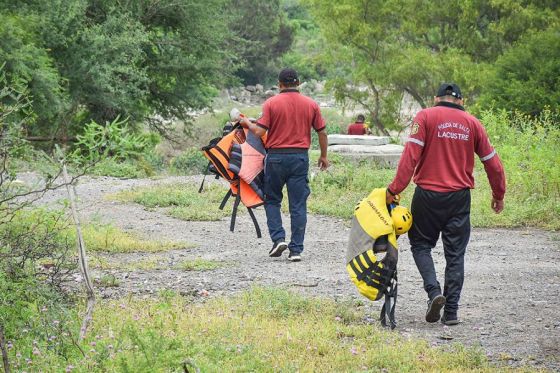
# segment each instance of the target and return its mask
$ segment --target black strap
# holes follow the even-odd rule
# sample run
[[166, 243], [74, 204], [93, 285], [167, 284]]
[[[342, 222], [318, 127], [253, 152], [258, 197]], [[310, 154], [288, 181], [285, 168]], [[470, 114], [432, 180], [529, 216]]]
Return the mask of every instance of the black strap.
[[213, 162], [209, 161], [204, 173], [203, 179], [201, 183], [200, 187], [198, 191], [200, 193], [202, 192], [205, 180], [206, 177], [209, 171], [209, 169]]
[[[350, 261], [349, 264], [352, 269], [356, 275], [356, 278], [360, 281], [364, 281], [367, 285], [375, 288], [379, 291], [384, 290], [382, 285], [383, 279], [374, 272], [372, 267], [365, 269], [359, 259], [355, 259], [358, 265], [362, 271], [359, 271], [355, 264], [354, 265], [354, 260]], [[373, 280], [379, 281], [375, 283]]]
[[230, 227], [230, 231], [233, 232], [234, 232], [235, 223], [236, 219], [236, 216], [239, 204], [241, 199], [240, 198], [240, 193], [237, 193], [233, 208], [232, 213]]
[[[380, 315], [380, 321], [383, 327], [387, 327], [388, 326], [392, 329], [396, 328], [395, 312], [398, 290], [398, 285], [396, 273], [392, 280], [388, 289], [385, 290], [385, 299]], [[389, 325], [387, 324], [387, 320], [389, 321]]]
[[247, 208], [250, 216], [252, 220], [256, 230], [257, 236], [257, 238], [261, 238], [262, 236], [260, 228], [255, 216], [252, 208]]
[[233, 193], [231, 189], [230, 188], [224, 197], [219, 207], [220, 210], [223, 210], [225, 206], [225, 205], [232, 194]]

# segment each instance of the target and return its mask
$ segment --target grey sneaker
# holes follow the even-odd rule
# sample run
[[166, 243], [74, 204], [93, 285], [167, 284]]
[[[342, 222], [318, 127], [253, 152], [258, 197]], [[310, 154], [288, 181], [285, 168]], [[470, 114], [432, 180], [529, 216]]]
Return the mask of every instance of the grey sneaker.
[[441, 321], [444, 325], [451, 326], [458, 325], [460, 322], [457, 317], [457, 314], [448, 313], [444, 312], [444, 314], [441, 319]]
[[272, 248], [269, 252], [269, 256], [272, 257], [280, 257], [284, 251], [288, 248], [288, 245], [283, 241], [278, 241], [276, 242], [275, 242]]
[[293, 262], [297, 262], [301, 261], [301, 256], [300, 254], [292, 253], [290, 251], [289, 257], [288, 255], [288, 260]]
[[445, 306], [446, 298], [442, 295], [437, 295], [432, 299], [428, 301], [428, 307], [425, 318], [427, 322], [432, 323], [436, 322], [440, 319], [441, 313], [441, 309]]

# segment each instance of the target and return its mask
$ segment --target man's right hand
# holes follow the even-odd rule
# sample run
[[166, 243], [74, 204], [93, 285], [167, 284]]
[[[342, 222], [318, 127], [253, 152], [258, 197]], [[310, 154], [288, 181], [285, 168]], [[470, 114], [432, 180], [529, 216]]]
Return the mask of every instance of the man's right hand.
[[504, 201], [502, 200], [498, 200], [494, 198], [492, 198], [491, 207], [495, 212], [496, 213], [498, 214], [503, 211], [504, 207]]

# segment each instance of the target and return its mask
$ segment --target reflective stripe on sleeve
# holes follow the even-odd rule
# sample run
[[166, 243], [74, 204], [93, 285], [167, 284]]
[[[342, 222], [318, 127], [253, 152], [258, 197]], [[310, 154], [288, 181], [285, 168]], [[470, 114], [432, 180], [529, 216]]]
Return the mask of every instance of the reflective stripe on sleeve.
[[407, 138], [406, 142], [412, 142], [417, 144], [423, 147], [426, 144], [422, 141], [414, 138]]
[[481, 157], [480, 160], [482, 162], [484, 162], [490, 159], [496, 155], [496, 151], [494, 149], [491, 153], [484, 157]]

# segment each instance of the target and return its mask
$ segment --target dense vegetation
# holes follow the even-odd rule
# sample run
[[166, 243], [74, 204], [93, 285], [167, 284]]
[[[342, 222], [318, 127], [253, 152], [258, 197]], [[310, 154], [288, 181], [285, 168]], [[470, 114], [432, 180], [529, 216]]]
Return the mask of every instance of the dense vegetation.
[[[360, 370], [363, 366], [396, 370], [487, 369], [485, 360], [480, 352], [458, 348], [452, 353], [440, 353], [419, 342], [405, 341], [362, 324], [350, 306], [301, 299], [288, 293], [256, 289], [233, 300], [198, 306], [175, 294], [164, 294], [152, 301], [105, 302], [96, 310], [94, 327], [84, 342], [77, 339], [82, 300], [76, 296], [74, 279], [77, 274], [75, 247], [76, 235], [63, 212], [33, 208], [33, 201], [47, 190], [60, 187], [60, 160], [67, 164], [73, 174], [87, 173], [123, 177], [200, 173], [207, 165], [197, 148], [220, 132], [231, 102], [216, 108], [222, 111], [193, 118], [193, 112], [213, 106], [218, 91], [241, 84], [273, 84], [279, 66], [295, 66], [303, 80], [325, 80], [332, 93], [343, 107], [364, 109], [379, 132], [402, 128], [400, 110], [405, 94], [422, 107], [428, 106], [439, 82], [456, 80], [463, 89], [469, 110], [479, 115], [504, 163], [509, 181], [505, 212], [496, 216], [489, 208], [490, 192], [481, 166], [476, 170], [477, 188], [473, 193], [473, 225], [481, 227], [533, 227], [560, 230], [560, 5], [555, 1], [465, 1], [445, 4], [413, 0], [270, 0], [116, 1], [104, 0], [0, 1], [0, 338], [0, 349], [15, 370], [141, 370], [147, 368], [166, 370], [267, 370]], [[385, 186], [395, 172], [367, 162], [353, 163], [335, 156], [329, 173], [312, 173], [311, 212], [348, 219], [356, 202], [373, 188]], [[217, 210], [223, 189], [212, 185], [202, 197], [193, 185], [126, 191], [113, 198], [164, 208], [172, 216], [187, 220], [214, 220], [228, 214]], [[82, 227], [88, 247], [96, 253], [91, 265], [98, 268], [114, 268], [99, 252], [162, 251], [190, 246], [186, 243], [147, 241], [98, 222], [89, 222]], [[266, 352], [276, 335], [287, 328], [316, 353], [307, 361], [278, 360]], [[399, 355], [387, 350], [380, 362], [368, 352], [356, 359], [354, 351], [387, 337], [398, 346]], [[302, 329], [297, 317], [289, 312], [263, 328], [264, 314], [297, 308], [311, 321]], [[339, 132], [349, 120], [337, 109], [324, 110], [330, 132]], [[40, 173], [46, 182], [36, 185], [21, 184], [16, 177], [23, 169]], [[177, 265], [184, 270], [210, 270], [224, 264], [215, 262], [187, 262]], [[294, 339], [281, 344], [286, 355], [304, 347]], [[152, 259], [121, 268], [158, 268], [158, 260]], [[336, 338], [346, 333], [356, 336], [352, 346]], [[167, 141], [178, 127], [190, 135]], [[29, 139], [56, 139], [34, 147]], [[247, 114], [257, 116], [259, 108], [242, 108]], [[240, 335], [241, 324], [253, 327]], [[410, 201], [411, 187], [403, 197]], [[103, 280], [115, 286], [115, 278]]]
[[560, 32], [559, 3], [547, 1], [461, 1], [443, 6], [439, 3], [414, 0], [369, 1], [345, 0], [334, 3], [327, 0], [302, 0], [309, 6], [327, 42], [322, 54], [334, 92], [341, 101], [365, 106], [380, 131], [397, 123], [403, 94], [407, 93], [422, 107], [430, 106], [436, 88], [442, 81], [456, 81], [462, 88], [465, 96], [482, 108], [496, 107], [511, 110], [517, 109], [532, 114], [539, 113], [546, 105], [558, 110]]

